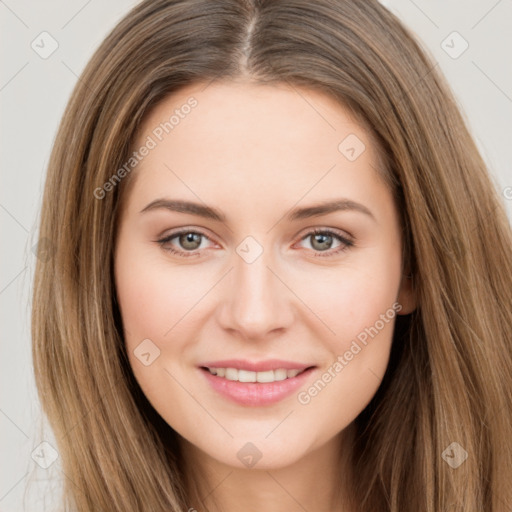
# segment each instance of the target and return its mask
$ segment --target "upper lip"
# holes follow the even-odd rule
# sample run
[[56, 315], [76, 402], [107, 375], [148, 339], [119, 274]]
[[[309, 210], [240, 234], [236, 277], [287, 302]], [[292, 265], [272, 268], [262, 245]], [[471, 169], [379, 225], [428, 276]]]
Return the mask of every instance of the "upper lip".
[[272, 359], [261, 361], [253, 361], [238, 359], [230, 359], [228, 360], [223, 360], [206, 362], [199, 365], [200, 367], [213, 368], [234, 368], [239, 370], [243, 370], [256, 372], [260, 372], [272, 370], [283, 369], [291, 370], [296, 369], [301, 371], [313, 366], [310, 364], [306, 364], [290, 361], [276, 359]]

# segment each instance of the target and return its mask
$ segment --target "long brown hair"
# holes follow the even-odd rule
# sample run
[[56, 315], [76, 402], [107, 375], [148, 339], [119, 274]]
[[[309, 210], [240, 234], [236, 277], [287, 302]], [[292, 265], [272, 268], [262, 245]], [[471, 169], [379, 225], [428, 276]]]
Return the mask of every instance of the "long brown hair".
[[[113, 277], [113, 253], [120, 202], [127, 179], [99, 198], [95, 194], [129, 158], [138, 128], [149, 111], [169, 94], [188, 84], [242, 78], [265, 84], [286, 83], [322, 91], [352, 110], [373, 133], [402, 217], [405, 261], [413, 280], [418, 303], [417, 311], [397, 321], [389, 367], [376, 395], [356, 420], [353, 493], [360, 510], [403, 512], [496, 512], [512, 509], [512, 235], [505, 211], [447, 85], [410, 33], [377, 0], [146, 0], [135, 7], [111, 32], [92, 57], [77, 83], [60, 126], [49, 164], [42, 209], [40, 232], [53, 257], [38, 260], [33, 299], [33, 353], [38, 394], [56, 437], [65, 478], [64, 503], [76, 511], [118, 510], [186, 511], [191, 505], [185, 472], [175, 432], [155, 412], [136, 383], [127, 360]], [[467, 460], [456, 468], [447, 462], [454, 452], [467, 454]]]

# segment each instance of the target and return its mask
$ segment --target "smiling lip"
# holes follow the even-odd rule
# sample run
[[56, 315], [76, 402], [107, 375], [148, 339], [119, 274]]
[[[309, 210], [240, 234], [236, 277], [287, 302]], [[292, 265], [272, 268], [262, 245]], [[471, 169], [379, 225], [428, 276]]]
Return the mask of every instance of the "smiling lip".
[[273, 359], [257, 362], [252, 362], [247, 360], [235, 359], [231, 359], [229, 360], [224, 360], [201, 363], [199, 367], [218, 368], [234, 368], [240, 370], [244, 370], [258, 372], [281, 369], [294, 370], [292, 369], [303, 370], [313, 365], [310, 364], [303, 364], [295, 362], [275, 359]]
[[[264, 406], [278, 402], [290, 395], [300, 387], [314, 370], [314, 366], [305, 364], [273, 359], [259, 362], [253, 362], [245, 360], [230, 360], [214, 361], [201, 364], [199, 368], [211, 387], [220, 394], [240, 405], [251, 406]], [[245, 382], [233, 381], [212, 374], [207, 368], [232, 368], [256, 372], [281, 369], [292, 370], [301, 370], [297, 376], [273, 382]]]

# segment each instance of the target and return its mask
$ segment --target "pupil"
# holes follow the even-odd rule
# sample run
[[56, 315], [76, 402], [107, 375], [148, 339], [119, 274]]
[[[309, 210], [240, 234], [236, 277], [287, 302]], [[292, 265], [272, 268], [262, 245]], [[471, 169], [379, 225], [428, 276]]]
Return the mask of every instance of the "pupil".
[[200, 246], [200, 237], [201, 235], [194, 233], [188, 233], [186, 234], [181, 236], [180, 238], [181, 238], [180, 242], [181, 242], [183, 247], [185, 248], [192, 249], [196, 249], [199, 244]]
[[331, 235], [321, 234], [318, 234], [314, 235], [314, 242], [319, 242], [321, 247], [317, 247], [318, 249], [323, 250], [328, 249], [330, 246], [332, 242], [332, 237]]

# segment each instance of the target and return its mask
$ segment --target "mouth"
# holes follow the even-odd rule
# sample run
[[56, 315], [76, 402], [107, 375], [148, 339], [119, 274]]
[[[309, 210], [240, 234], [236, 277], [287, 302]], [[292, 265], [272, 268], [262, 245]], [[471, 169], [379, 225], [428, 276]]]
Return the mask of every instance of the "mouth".
[[212, 389], [223, 397], [235, 402], [239, 405], [252, 406], [264, 406], [278, 402], [289, 396], [305, 383], [316, 367], [315, 366], [277, 360], [271, 360], [259, 363], [237, 360], [231, 360], [202, 364], [199, 369]]
[[231, 381], [235, 381], [243, 383], [270, 383], [282, 381], [296, 377], [305, 371], [314, 367], [309, 367], [305, 369], [291, 369], [279, 368], [275, 370], [257, 371], [244, 370], [230, 367], [202, 367], [200, 368], [207, 371], [212, 375]]

